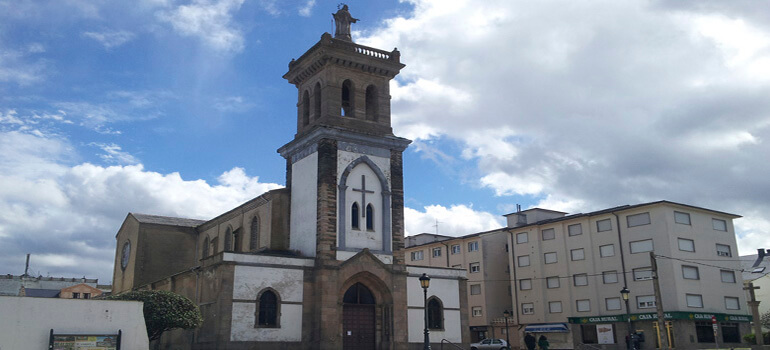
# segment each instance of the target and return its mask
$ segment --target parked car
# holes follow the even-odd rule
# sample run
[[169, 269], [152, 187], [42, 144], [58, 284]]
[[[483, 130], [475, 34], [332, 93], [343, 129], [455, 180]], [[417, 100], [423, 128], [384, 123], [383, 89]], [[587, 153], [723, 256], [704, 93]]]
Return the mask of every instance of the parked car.
[[485, 339], [480, 342], [470, 344], [472, 350], [510, 350], [506, 341], [502, 339]]

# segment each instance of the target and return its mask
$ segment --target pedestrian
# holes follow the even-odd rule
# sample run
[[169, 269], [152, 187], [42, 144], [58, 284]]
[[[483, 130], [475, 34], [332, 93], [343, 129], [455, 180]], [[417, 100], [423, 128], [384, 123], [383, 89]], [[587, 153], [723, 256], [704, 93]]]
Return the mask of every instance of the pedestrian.
[[527, 350], [535, 350], [536, 346], [536, 339], [532, 334], [532, 333], [527, 332], [524, 338], [524, 341], [527, 348]]
[[543, 350], [548, 350], [549, 346], [549, 343], [545, 335], [541, 335], [539, 339], [538, 340], [538, 346]]

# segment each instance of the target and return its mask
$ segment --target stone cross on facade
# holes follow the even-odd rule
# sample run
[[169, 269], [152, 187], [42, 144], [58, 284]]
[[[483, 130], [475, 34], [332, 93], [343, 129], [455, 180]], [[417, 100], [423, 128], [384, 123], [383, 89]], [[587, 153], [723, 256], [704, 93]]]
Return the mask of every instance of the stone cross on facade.
[[334, 38], [348, 41], [352, 41], [351, 32], [351, 23], [356, 23], [359, 19], [353, 18], [348, 9], [348, 5], [343, 5], [341, 9], [340, 9], [335, 13], [333, 15], [335, 22], [335, 34]]
[[366, 202], [365, 197], [366, 193], [374, 193], [374, 191], [368, 190], [366, 190], [365, 181], [365, 176], [361, 174], [361, 189], [357, 189], [353, 188], [352, 190], [354, 191], [361, 192], [362, 198], [361, 206], [362, 210], [360, 210], [361, 214], [361, 217], [365, 217], [366, 207]]

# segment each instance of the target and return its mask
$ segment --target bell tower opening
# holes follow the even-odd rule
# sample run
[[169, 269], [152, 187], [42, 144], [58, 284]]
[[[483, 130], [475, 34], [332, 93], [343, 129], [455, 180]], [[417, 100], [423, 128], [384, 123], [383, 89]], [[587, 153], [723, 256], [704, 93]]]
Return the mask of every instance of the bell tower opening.
[[366, 109], [366, 119], [372, 121], [378, 121], [379, 106], [378, 99], [379, 98], [376, 86], [370, 84], [366, 89], [365, 101]]
[[346, 117], [354, 117], [354, 93], [353, 84], [350, 79], [346, 79], [342, 84], [341, 95], [341, 116]]

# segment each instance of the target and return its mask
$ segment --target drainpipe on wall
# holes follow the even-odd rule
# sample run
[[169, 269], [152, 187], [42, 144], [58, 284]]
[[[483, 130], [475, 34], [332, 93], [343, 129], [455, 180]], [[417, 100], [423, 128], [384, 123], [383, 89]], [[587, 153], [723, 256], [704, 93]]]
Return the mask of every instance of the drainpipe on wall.
[[624, 258], [623, 247], [621, 235], [621, 227], [619, 219], [619, 216], [614, 212], [612, 212], [616, 219], [616, 224], [618, 232], [618, 238], [619, 246], [621, 261], [621, 269], [622, 267], [624, 285], [627, 287], [628, 286], [626, 274], [626, 268]]
[[446, 247], [446, 267], [448, 268], [450, 267], [449, 258], [450, 253], [449, 246], [448, 244], [444, 243], [442, 242], [444, 241], [439, 241], [439, 243], [440, 243]]
[[515, 245], [513, 232], [508, 229], [504, 230], [509, 233], [510, 241], [508, 254], [510, 259], [509, 260], [511, 263], [510, 272], [513, 276], [512, 285], [510, 282], [509, 284], [511, 288], [511, 293], [514, 299], [514, 304], [512, 307], [512, 311], [515, 310], [516, 319], [516, 323], [521, 327], [519, 311], [518, 295], [517, 290], [516, 268], [515, 267], [516, 263], [515, 259], [514, 248]]

